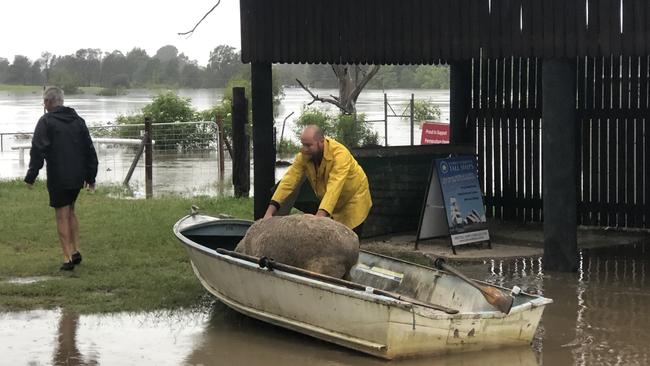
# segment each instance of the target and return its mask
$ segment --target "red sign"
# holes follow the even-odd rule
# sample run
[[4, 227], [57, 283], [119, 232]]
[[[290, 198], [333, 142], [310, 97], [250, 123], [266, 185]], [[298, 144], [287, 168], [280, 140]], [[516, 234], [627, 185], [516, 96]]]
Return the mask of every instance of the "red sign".
[[428, 144], [445, 144], [449, 143], [449, 124], [447, 123], [435, 122], [427, 121], [422, 124], [421, 145]]

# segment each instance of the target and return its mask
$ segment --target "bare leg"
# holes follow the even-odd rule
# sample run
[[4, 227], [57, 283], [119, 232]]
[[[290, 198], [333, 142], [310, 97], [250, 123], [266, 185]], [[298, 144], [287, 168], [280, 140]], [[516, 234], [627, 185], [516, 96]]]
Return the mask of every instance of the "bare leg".
[[55, 208], [57, 227], [60, 242], [63, 253], [64, 258], [64, 262], [69, 262], [71, 259], [71, 255], [73, 251], [72, 241], [72, 237], [70, 219], [70, 213], [71, 207], [70, 205], [58, 208]]
[[70, 210], [70, 226], [72, 249], [71, 254], [79, 251], [79, 225], [78, 220], [76, 216], [74, 208], [74, 204], [72, 204]]

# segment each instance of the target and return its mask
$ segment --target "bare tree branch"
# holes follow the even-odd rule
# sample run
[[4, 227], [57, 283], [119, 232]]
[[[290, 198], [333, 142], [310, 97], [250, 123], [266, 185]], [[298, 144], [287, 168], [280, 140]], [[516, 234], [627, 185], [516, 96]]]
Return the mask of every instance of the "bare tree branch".
[[365, 87], [366, 85], [374, 76], [379, 70], [380, 69], [380, 65], [373, 65], [372, 70], [371, 68], [369, 72], [363, 74], [363, 78], [359, 84], [355, 86], [355, 88], [350, 95], [351, 100], [356, 100], [358, 96]]
[[321, 102], [322, 103], [329, 103], [336, 106], [344, 112], [349, 113], [343, 104], [340, 103], [337, 99], [338, 98], [328, 98], [320, 97], [307, 88], [299, 79], [295, 79], [301, 87], [308, 93], [309, 93], [313, 100], [309, 103], [306, 105], [310, 105], [317, 101]]
[[179, 33], [176, 34], [180, 35], [191, 35], [203, 20], [220, 4], [221, 0], [218, 0], [216, 4], [202, 17], [190, 31]]

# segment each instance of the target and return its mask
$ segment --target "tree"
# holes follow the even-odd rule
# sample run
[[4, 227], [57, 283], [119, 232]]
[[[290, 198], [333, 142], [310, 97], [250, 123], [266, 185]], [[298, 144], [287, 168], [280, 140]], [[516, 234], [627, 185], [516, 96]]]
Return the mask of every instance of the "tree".
[[134, 83], [138, 85], [142, 85], [146, 84], [149, 80], [150, 75], [147, 75], [146, 71], [147, 69], [147, 65], [150, 60], [150, 58], [145, 50], [136, 47], [129, 51], [126, 56], [127, 62], [127, 66], [129, 73], [130, 80]]
[[30, 77], [30, 72], [32, 64], [30, 60], [25, 56], [20, 55], [16, 55], [12, 64], [9, 66], [6, 80], [8, 83], [21, 84], [26, 85]]
[[53, 54], [47, 51], [41, 53], [41, 59], [40, 59], [43, 70], [45, 82], [49, 84], [51, 67], [52, 59], [53, 61], [54, 56]]
[[43, 76], [41, 62], [37, 60], [32, 65], [30, 69], [30, 73], [28, 83], [33, 85], [36, 84], [41, 84], [45, 81]]
[[198, 88], [202, 86], [202, 70], [197, 66], [196, 62], [192, 62], [183, 66], [180, 77], [180, 85], [184, 87], [194, 88]]
[[244, 64], [240, 61], [240, 54], [234, 47], [226, 45], [219, 45], [210, 52], [210, 56], [207, 67], [207, 70], [215, 86], [219, 87], [223, 87], [227, 81], [243, 71]]
[[77, 50], [75, 54], [79, 67], [79, 71], [78, 72], [80, 79], [85, 86], [90, 86], [95, 82], [99, 81], [99, 77], [101, 68], [101, 50], [99, 49], [86, 48]]
[[10, 65], [8, 60], [5, 58], [0, 57], [0, 83], [2, 83], [6, 80], [9, 68]]
[[343, 65], [335, 64], [331, 66], [338, 81], [339, 96], [321, 97], [310, 91], [300, 80], [296, 79], [300, 86], [312, 96], [313, 100], [307, 105], [310, 105], [317, 101], [334, 105], [340, 109], [345, 114], [356, 114], [356, 102], [362, 90], [372, 78], [376, 75], [381, 66], [377, 65], [363, 67], [359, 65]]
[[175, 46], [171, 45], [167, 45], [162, 47], [155, 53], [157, 54], [153, 57], [158, 59], [163, 63], [176, 59], [178, 55], [178, 50]]
[[110, 53], [106, 53], [102, 63], [100, 84], [106, 87], [110, 87], [112, 80], [113, 82], [118, 75], [124, 74], [128, 75], [128, 66], [126, 58], [119, 50], [115, 50]]

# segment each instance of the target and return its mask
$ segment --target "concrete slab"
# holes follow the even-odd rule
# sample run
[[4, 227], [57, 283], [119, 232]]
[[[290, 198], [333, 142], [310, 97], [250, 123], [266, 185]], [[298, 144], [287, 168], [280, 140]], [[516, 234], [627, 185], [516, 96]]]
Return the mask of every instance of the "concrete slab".
[[[370, 238], [361, 239], [361, 248], [367, 250], [413, 261], [422, 264], [431, 265], [433, 260], [437, 257], [442, 257], [448, 260], [460, 262], [479, 262], [494, 259], [540, 258], [543, 254], [543, 225], [539, 223], [520, 224], [491, 221], [489, 227], [492, 249], [485, 245], [468, 245], [456, 247], [457, 255], [453, 254], [448, 238], [439, 238], [420, 241], [416, 251], [415, 246], [416, 232], [409, 232]], [[577, 231], [578, 249], [587, 249], [610, 246], [650, 242], [650, 230], [623, 230], [612, 228], [581, 227]]]

